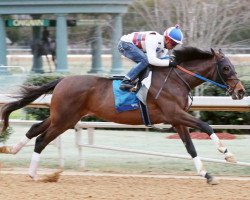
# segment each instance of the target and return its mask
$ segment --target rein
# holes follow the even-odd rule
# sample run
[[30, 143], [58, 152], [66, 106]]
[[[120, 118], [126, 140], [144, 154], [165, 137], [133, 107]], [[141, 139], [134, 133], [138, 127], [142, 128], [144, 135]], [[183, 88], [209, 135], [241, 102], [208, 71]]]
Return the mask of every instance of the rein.
[[157, 94], [155, 98], [155, 99], [159, 99], [158, 98], [166, 82], [169, 77], [170, 74], [173, 69], [174, 68], [171, 68], [168, 73], [165, 79], [164, 80], [164, 81], [161, 88], [160, 89]]
[[[190, 71], [184, 68], [179, 65], [177, 65], [176, 68], [184, 72], [185, 73], [200, 79], [206, 82], [212, 83], [213, 84], [217, 86], [227, 90], [229, 92], [230, 92], [230, 88], [225, 82], [221, 76], [220, 72], [219, 75], [224, 84], [221, 84], [219, 83], [204, 77], [200, 75]], [[164, 86], [164, 85], [169, 77], [170, 74], [173, 68], [171, 68], [164, 81], [161, 88], [160, 89], [157, 94], [155, 98], [156, 99], [158, 99], [159, 96]], [[179, 77], [189, 88], [191, 91], [191, 89], [188, 83], [178, 74], [176, 70], [174, 70], [175, 72]], [[190, 93], [190, 98], [193, 102], [193, 98], [191, 94]], [[192, 104], [192, 103], [188, 107], [187, 109], [188, 111]], [[217, 67], [218, 72], [219, 72], [218, 68], [218, 64]]]
[[206, 78], [200, 75], [190, 71], [178, 65], [176, 67], [180, 70], [190, 75], [200, 79], [204, 81], [209, 82], [215, 85], [224, 89], [227, 89], [228, 87], [227, 85], [221, 84]]
[[[209, 82], [215, 85], [224, 89], [230, 90], [229, 89], [228, 85], [224, 84], [221, 84], [214, 81], [206, 78], [200, 75], [190, 71], [184, 68], [179, 65], [177, 65], [176, 68], [177, 68], [185, 73], [200, 79], [204, 81]], [[173, 69], [174, 68], [171, 68], [166, 77], [162, 85], [162, 86], [158, 92], [155, 98], [156, 99], [158, 99], [159, 96], [164, 86], [164, 85], [169, 77], [170, 74]], [[179, 77], [189, 88], [191, 91], [189, 84], [179, 76], [177, 72], [174, 70]], [[222, 79], [220, 72], [219, 74], [220, 77], [223, 81], [223, 77]], [[224, 80], [223, 82], [225, 83]], [[218, 68], [217, 69], [218, 71]]]

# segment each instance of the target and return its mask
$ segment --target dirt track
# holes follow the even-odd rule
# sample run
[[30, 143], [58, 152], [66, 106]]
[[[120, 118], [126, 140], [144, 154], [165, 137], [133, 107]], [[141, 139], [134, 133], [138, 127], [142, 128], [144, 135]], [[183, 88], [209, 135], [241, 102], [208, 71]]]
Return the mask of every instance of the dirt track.
[[78, 199], [85, 200], [87, 199], [100, 200], [173, 200], [190, 199], [194, 200], [199, 199], [234, 200], [249, 200], [250, 194], [250, 180], [220, 180], [220, 184], [213, 186], [209, 185], [202, 179], [186, 179], [141, 177], [103, 176], [84, 176], [62, 175], [58, 183], [44, 183], [31, 181], [26, 175], [0, 174], [0, 199], [11, 200], [16, 199], [31, 200], [57, 200], [61, 199], [65, 200], [70, 199]]

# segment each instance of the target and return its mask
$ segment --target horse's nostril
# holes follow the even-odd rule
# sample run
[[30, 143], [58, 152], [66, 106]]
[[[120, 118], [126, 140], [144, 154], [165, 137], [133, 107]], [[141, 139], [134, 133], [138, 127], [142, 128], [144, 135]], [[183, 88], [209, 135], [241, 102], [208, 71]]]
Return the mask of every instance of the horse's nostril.
[[243, 95], [245, 94], [245, 90], [241, 89], [240, 91], [239, 89], [239, 93]]
[[238, 95], [239, 99], [242, 99], [243, 98], [245, 94], [245, 90], [242, 89], [238, 91]]

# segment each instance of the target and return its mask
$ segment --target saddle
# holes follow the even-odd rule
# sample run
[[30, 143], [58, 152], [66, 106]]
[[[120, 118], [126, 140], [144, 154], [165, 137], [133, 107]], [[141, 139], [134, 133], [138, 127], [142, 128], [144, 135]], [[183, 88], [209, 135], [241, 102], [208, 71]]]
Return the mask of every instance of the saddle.
[[[150, 71], [151, 71], [151, 67], [148, 67], [140, 73], [137, 79], [133, 82], [134, 86], [135, 87], [131, 88], [130, 92], [134, 92], [134, 93], [138, 92], [142, 85], [142, 80], [148, 76]], [[123, 80], [125, 76], [115, 75], [110, 77], [107, 77], [111, 80]]]
[[123, 81], [124, 76], [113, 76], [108, 78], [113, 81], [113, 89], [115, 101], [115, 105], [117, 112], [121, 112], [129, 110], [132, 110], [140, 108], [142, 119], [145, 125], [150, 127], [152, 126], [149, 115], [146, 101], [148, 92], [149, 86], [145, 86], [144, 79], [149, 79], [151, 84], [151, 73], [152, 73], [150, 68], [147, 68], [139, 74], [139, 75], [134, 84], [136, 85], [129, 91], [123, 91], [116, 88], [120, 88], [117, 85], [117, 81], [121, 82], [122, 79]]

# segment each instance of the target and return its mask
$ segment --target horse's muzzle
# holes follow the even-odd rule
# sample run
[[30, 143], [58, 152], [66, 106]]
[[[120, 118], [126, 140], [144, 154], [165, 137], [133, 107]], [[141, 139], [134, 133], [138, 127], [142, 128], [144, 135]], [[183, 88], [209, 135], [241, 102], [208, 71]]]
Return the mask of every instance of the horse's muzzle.
[[239, 81], [234, 88], [231, 93], [232, 99], [236, 100], [240, 100], [244, 98], [245, 94], [245, 89], [241, 82]]

